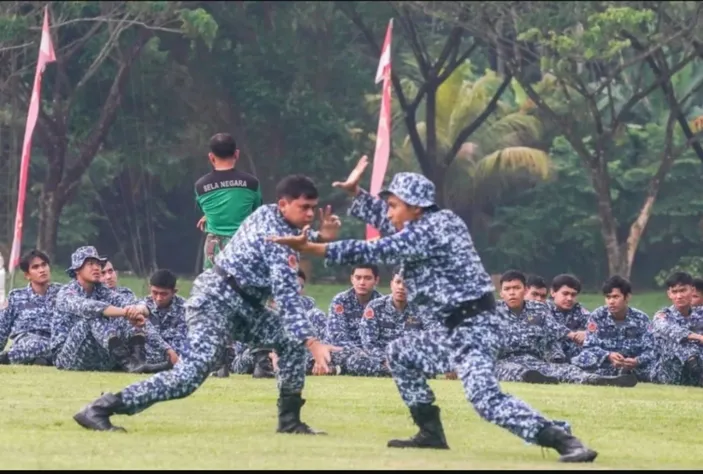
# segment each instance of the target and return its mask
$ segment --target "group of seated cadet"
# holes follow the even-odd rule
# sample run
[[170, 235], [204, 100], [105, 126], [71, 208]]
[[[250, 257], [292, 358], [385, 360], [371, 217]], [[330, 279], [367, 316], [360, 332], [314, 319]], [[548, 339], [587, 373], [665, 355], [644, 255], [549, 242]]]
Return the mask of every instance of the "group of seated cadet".
[[139, 302], [131, 291], [117, 291], [101, 281], [105, 278], [117, 289], [116, 273], [110, 264], [109, 272], [103, 273], [108, 262], [93, 246], [78, 248], [71, 256], [71, 265], [66, 271], [72, 280], [65, 285], [51, 283], [50, 260], [42, 251], [32, 250], [21, 258], [20, 267], [29, 283], [27, 287], [11, 291], [8, 297], [8, 306], [0, 314], [0, 347], [4, 348], [10, 338], [12, 347], [0, 354], [0, 363], [52, 365], [61, 370], [110, 371], [121, 370], [133, 373], [151, 373], [169, 369], [187, 349], [184, 300], [176, 294], [176, 277], [169, 270], [159, 270], [152, 277], [150, 283], [150, 296]]

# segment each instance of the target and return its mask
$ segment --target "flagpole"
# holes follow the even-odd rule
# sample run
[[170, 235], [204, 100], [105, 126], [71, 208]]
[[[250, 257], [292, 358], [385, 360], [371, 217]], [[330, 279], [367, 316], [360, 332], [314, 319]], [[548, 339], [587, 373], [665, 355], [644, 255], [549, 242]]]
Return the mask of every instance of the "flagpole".
[[47, 4], [44, 9], [44, 15], [40, 45], [34, 81], [25, 129], [20, 168], [16, 215], [12, 247], [8, 264], [8, 268], [10, 272], [11, 288], [14, 288], [14, 281], [15, 271], [19, 263], [23, 228], [23, 219], [31, 151], [32, 136], [38, 117], [41, 101], [40, 97], [42, 76], [47, 63], [56, 61], [55, 53], [51, 39], [49, 27], [49, 13]]

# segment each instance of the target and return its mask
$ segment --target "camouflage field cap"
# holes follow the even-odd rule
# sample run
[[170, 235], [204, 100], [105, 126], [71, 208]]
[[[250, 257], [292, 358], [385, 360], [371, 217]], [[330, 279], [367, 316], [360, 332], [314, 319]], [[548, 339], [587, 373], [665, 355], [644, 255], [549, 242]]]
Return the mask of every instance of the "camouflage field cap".
[[71, 277], [75, 277], [75, 271], [81, 268], [87, 259], [92, 258], [99, 260], [103, 266], [108, 261], [107, 257], [100, 256], [96, 248], [92, 246], [84, 246], [77, 249], [71, 256], [71, 266], [65, 272]]
[[431, 181], [421, 174], [409, 172], [401, 172], [395, 174], [388, 188], [383, 190], [379, 193], [379, 197], [384, 198], [391, 194], [393, 194], [408, 205], [424, 208], [433, 207], [437, 207], [435, 203], [435, 186]]

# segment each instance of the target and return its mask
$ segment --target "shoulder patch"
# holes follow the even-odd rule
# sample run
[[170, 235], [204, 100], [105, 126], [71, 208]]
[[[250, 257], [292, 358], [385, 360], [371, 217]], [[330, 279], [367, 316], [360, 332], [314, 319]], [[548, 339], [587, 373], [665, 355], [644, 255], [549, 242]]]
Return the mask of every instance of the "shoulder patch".
[[667, 316], [666, 313], [662, 312], [658, 312], [654, 315], [654, 319], [666, 319]]
[[334, 310], [336, 314], [341, 314], [344, 312], [344, 308], [343, 305], [339, 304], [337, 304], [336, 306], [335, 304]]
[[292, 269], [296, 269], [297, 271], [298, 265], [298, 260], [296, 256], [297, 255], [291, 254], [288, 258], [288, 264]]
[[594, 321], [590, 321], [587, 326], [588, 331], [593, 332], [594, 332], [597, 330], [597, 326], [595, 322]]
[[371, 308], [366, 308], [366, 309], [363, 314], [363, 317], [368, 320], [370, 320], [374, 318], [375, 314], [373, 309]]

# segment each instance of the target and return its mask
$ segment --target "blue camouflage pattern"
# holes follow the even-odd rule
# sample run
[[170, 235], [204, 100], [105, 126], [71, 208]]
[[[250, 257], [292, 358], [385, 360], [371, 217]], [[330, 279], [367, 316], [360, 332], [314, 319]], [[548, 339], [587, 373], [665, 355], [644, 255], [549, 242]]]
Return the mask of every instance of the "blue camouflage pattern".
[[499, 351], [496, 372], [498, 379], [502, 381], [519, 382], [523, 381], [523, 377], [528, 370], [535, 370], [546, 376], [554, 377], [560, 382], [579, 384], [590, 384], [599, 378], [565, 362], [565, 357], [561, 347], [561, 343], [569, 330], [555, 321], [548, 306], [541, 302], [525, 300], [522, 311], [517, 313], [511, 310], [503, 300], [497, 303], [497, 311], [505, 316], [506, 326], [502, 346]]
[[176, 294], [167, 308], [159, 308], [150, 295], [139, 302], [145, 305], [150, 310], [149, 324], [153, 326], [154, 331], [147, 340], [146, 348], [148, 364], [157, 364], [168, 360], [167, 352], [170, 348], [180, 356], [186, 351], [186, 343], [187, 327], [185, 319], [185, 299]]
[[639, 380], [645, 382], [651, 381], [651, 373], [653, 365], [657, 358], [654, 338], [649, 317], [643, 312], [629, 306], [624, 320], [620, 322], [615, 319], [606, 306], [601, 306], [592, 312], [587, 323], [587, 333], [581, 353], [572, 359], [571, 363], [585, 370], [605, 376], [614, 376], [620, 374], [622, 370], [613, 366], [608, 357], [611, 352], [621, 353], [626, 358], [635, 358], [638, 362], [637, 368], [633, 371]]
[[144, 329], [135, 327], [125, 318], [108, 318], [101, 313], [109, 306], [122, 307], [128, 306], [130, 302], [124, 300], [122, 296], [100, 283], [95, 284], [93, 292], [89, 295], [76, 279], [61, 288], [56, 297], [55, 307], [56, 311], [51, 324], [51, 338], [50, 347], [55, 367], [64, 370], [112, 370], [116, 364], [109, 352], [108, 347], [110, 339], [116, 337], [126, 342], [131, 336], [144, 335], [148, 339], [155, 336], [147, 324]]
[[[120, 393], [129, 414], [135, 414], [158, 402], [186, 397], [196, 390], [220, 361], [229, 337], [250, 347], [270, 347], [279, 355], [277, 379], [278, 390], [284, 393], [301, 393], [304, 388], [306, 353], [303, 341], [314, 335], [314, 328], [305, 314], [297, 277], [299, 254], [284, 246], [267, 241], [268, 236], [300, 234], [300, 230], [286, 223], [276, 205], [264, 205], [247, 217], [225, 248], [216, 257], [216, 264], [233, 276], [246, 294], [261, 303], [254, 307], [228, 285], [224, 279], [212, 270], [207, 270], [195, 279], [190, 297], [185, 303], [186, 315], [188, 350], [172, 370], [163, 372], [129, 386]], [[277, 307], [275, 311], [264, 305], [272, 295]], [[320, 235], [312, 232], [308, 237], [315, 239]]]
[[697, 381], [687, 379], [684, 375], [684, 365], [687, 360], [694, 357], [703, 358], [703, 346], [697, 342], [686, 340], [691, 333], [703, 334], [703, 307], [692, 307], [690, 315], [685, 317], [673, 305], [662, 309], [655, 314], [652, 320], [652, 328], [658, 357], [652, 370], [652, 377], [655, 382], [674, 385], [697, 385]]
[[435, 186], [431, 181], [421, 174], [409, 172], [400, 172], [395, 174], [389, 186], [378, 194], [381, 199], [385, 199], [388, 195], [392, 194], [396, 196], [408, 205], [415, 206], [423, 208], [436, 207], [435, 200]]
[[[337, 294], [331, 301], [329, 308], [327, 320], [326, 340], [330, 343], [339, 347], [357, 348], [361, 348], [362, 344], [359, 331], [360, 322], [366, 305], [360, 302], [353, 288], [351, 288]], [[374, 290], [371, 295], [371, 301], [382, 296], [378, 291]]]
[[[490, 277], [483, 266], [464, 222], [453, 212], [446, 210], [428, 210], [417, 220], [406, 224], [398, 233], [387, 218], [387, 204], [381, 199], [375, 199], [362, 190], [354, 200], [348, 212], [381, 232], [382, 238], [368, 242], [364, 241], [344, 240], [328, 244], [325, 257], [325, 264], [385, 263], [401, 265], [400, 274], [406, 288], [408, 302], [429, 318], [444, 322], [461, 303], [476, 300], [495, 290]], [[501, 391], [495, 373], [495, 364], [505, 326], [504, 316], [497, 312], [483, 312], [465, 321], [450, 332], [445, 329], [428, 330], [406, 335], [390, 343], [387, 355], [393, 378], [406, 405], [410, 407], [435, 401], [435, 397], [427, 382], [427, 374], [455, 371], [461, 379], [467, 399], [482, 418], [498, 425], [529, 442], [536, 443], [538, 434], [543, 428], [556, 424], [538, 413], [525, 403]], [[425, 180], [420, 174], [416, 179], [405, 183], [405, 192], [424, 196]]]
[[48, 359], [51, 354], [50, 348], [51, 322], [53, 318], [55, 299], [62, 285], [50, 282], [44, 295], [35, 293], [30, 283], [25, 288], [13, 289], [8, 295], [8, 305], [0, 314], [0, 351], [6, 346], [9, 338], [14, 342], [8, 352], [8, 356], [11, 364], [30, 364], [38, 358]]
[[367, 304], [360, 322], [359, 329], [362, 349], [368, 354], [385, 359], [385, 355], [388, 345], [394, 340], [409, 332], [424, 330], [423, 323], [421, 316], [413, 306], [407, 303], [401, 311], [394, 305], [392, 295], [387, 295], [371, 301]]
[[112, 290], [118, 293], [127, 304], [135, 304], [138, 299], [134, 292], [130, 288], [117, 286], [119, 287], [112, 288]]
[[[568, 328], [571, 332], [585, 331], [588, 320], [590, 314], [588, 310], [577, 301], [570, 310], [565, 311], [557, 307], [552, 300], [548, 300], [547, 303], [555, 320], [559, 323]], [[566, 356], [567, 360], [569, 360], [581, 353], [582, 347], [573, 341], [567, 338], [562, 341], [562, 348]]]

